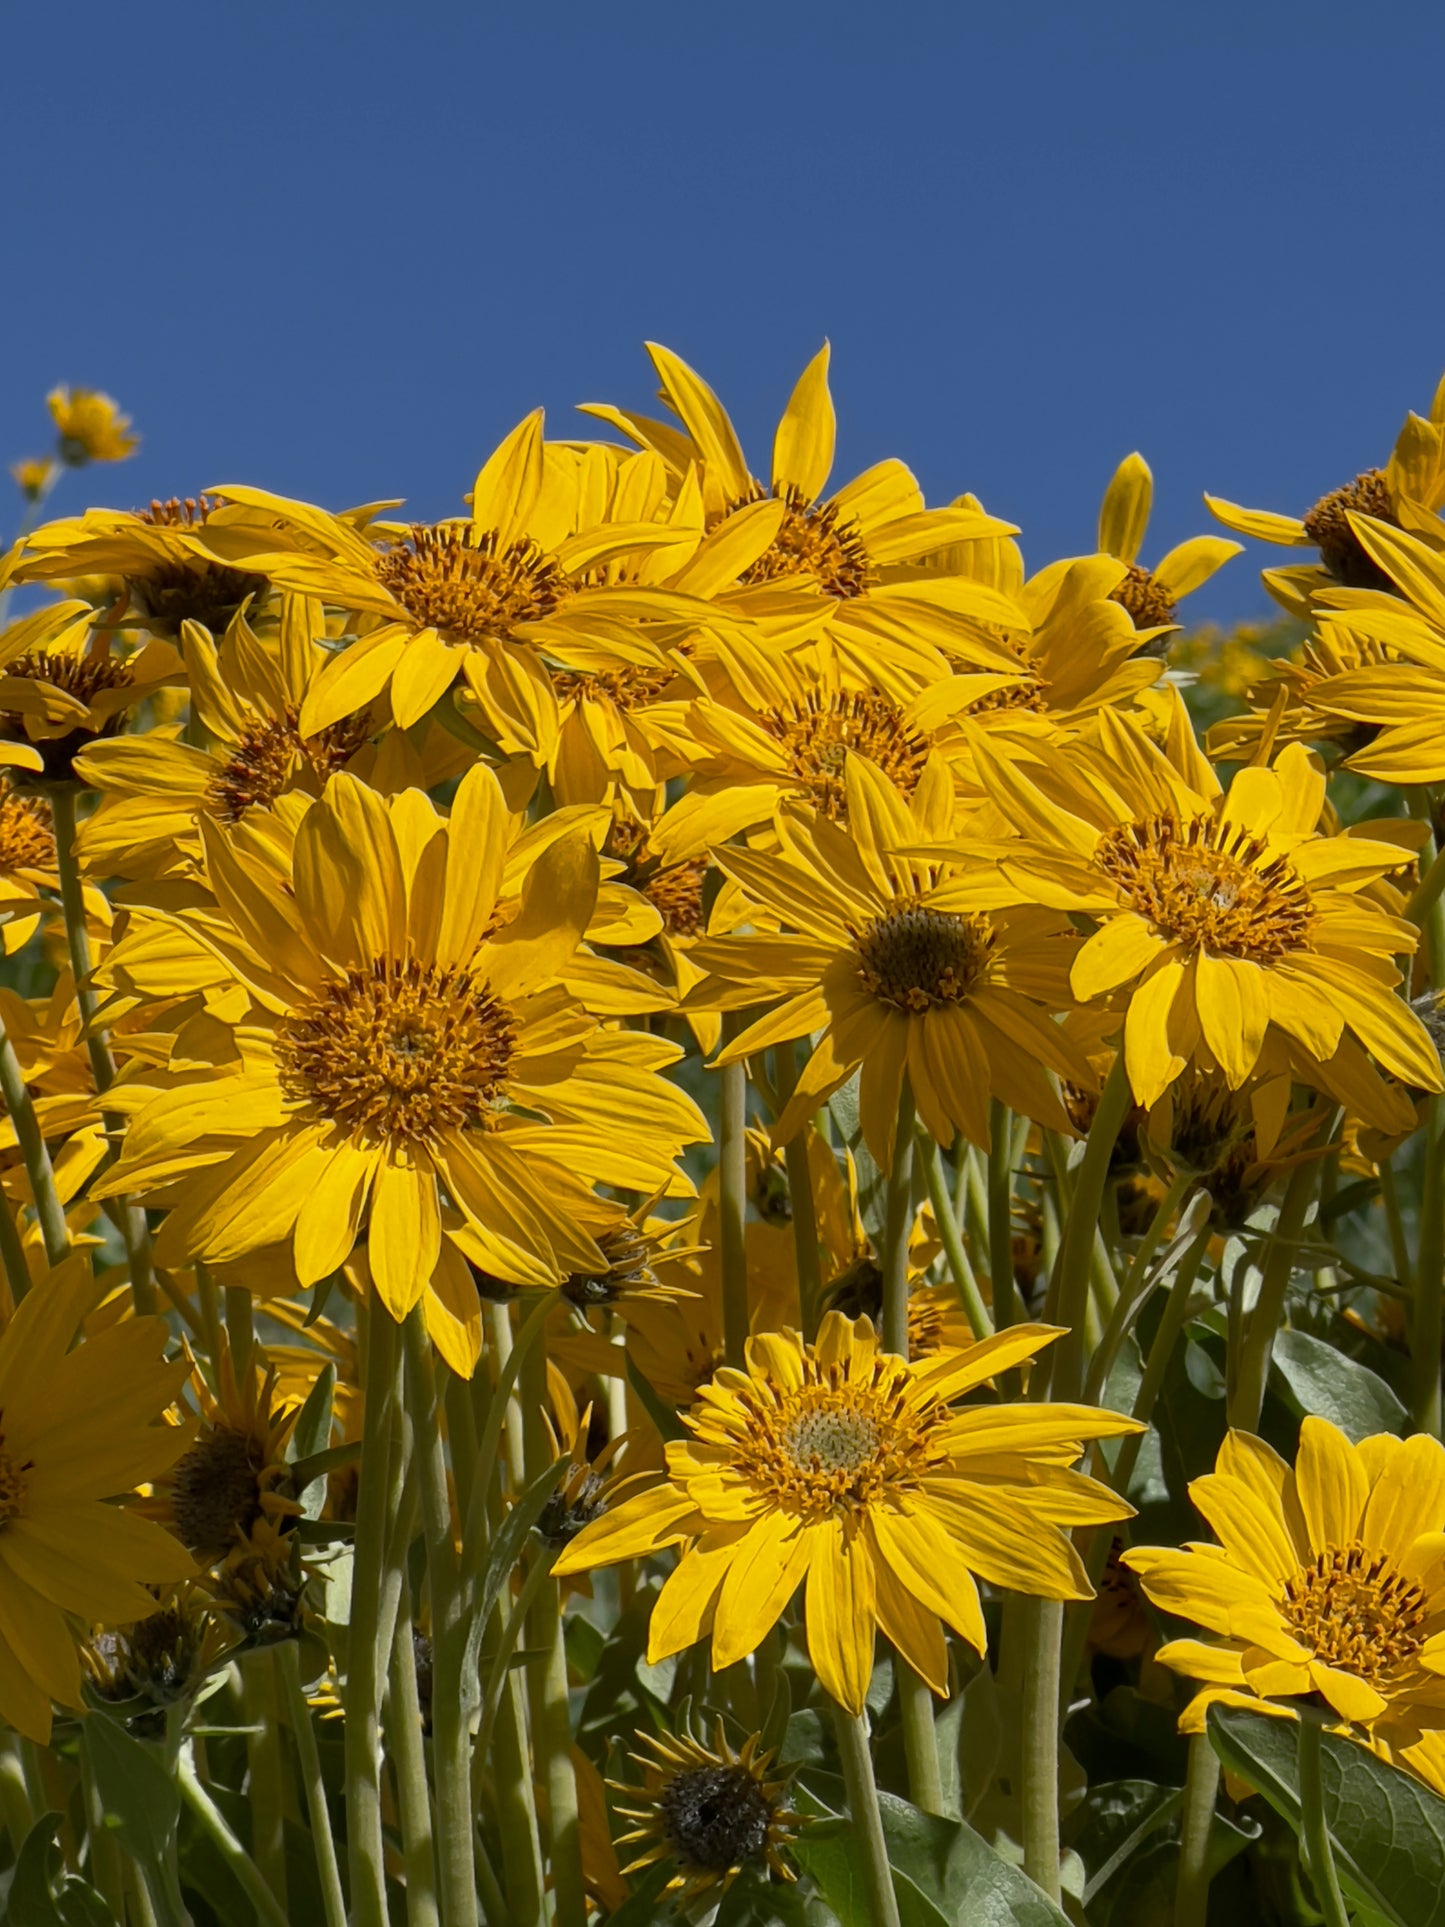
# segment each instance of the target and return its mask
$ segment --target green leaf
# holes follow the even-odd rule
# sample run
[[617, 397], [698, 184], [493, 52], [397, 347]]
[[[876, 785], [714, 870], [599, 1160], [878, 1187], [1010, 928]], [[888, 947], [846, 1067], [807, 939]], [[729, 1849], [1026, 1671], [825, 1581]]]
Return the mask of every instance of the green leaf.
[[1274, 1344], [1272, 1375], [1280, 1382], [1286, 1402], [1301, 1416], [1312, 1414], [1326, 1418], [1340, 1428], [1353, 1442], [1381, 1432], [1400, 1434], [1406, 1423], [1406, 1409], [1389, 1385], [1367, 1366], [1349, 1358], [1328, 1343], [1305, 1332], [1287, 1329], [1277, 1333]]
[[309, 1459], [330, 1447], [333, 1418], [332, 1410], [337, 1375], [334, 1363], [328, 1363], [318, 1376], [300, 1410], [288, 1444], [288, 1455], [294, 1461]]
[[51, 1880], [59, 1868], [60, 1854], [54, 1839], [62, 1818], [58, 1812], [50, 1811], [40, 1816], [27, 1834], [18, 1854], [9, 1890], [6, 1917], [12, 1927], [66, 1927], [52, 1894]]
[[929, 1815], [897, 1796], [882, 1791], [879, 1798], [891, 1864], [935, 1903], [949, 1922], [964, 1921], [976, 1927], [1063, 1927], [1066, 1917], [1031, 1880], [1005, 1860], [968, 1824]]
[[83, 1734], [105, 1823], [114, 1829], [123, 1847], [144, 1874], [152, 1905], [163, 1927], [177, 1927], [187, 1917], [169, 1856], [176, 1835], [181, 1803], [178, 1787], [153, 1750], [127, 1733], [121, 1725], [96, 1712], [86, 1720]]
[[857, 1072], [828, 1100], [828, 1107], [852, 1156], [857, 1184], [859, 1214], [876, 1252], [885, 1248], [886, 1175], [876, 1163], [863, 1140], [859, 1112], [859, 1076]]
[[607, 1927], [650, 1927], [655, 1923], [675, 1918], [672, 1908], [660, 1899], [673, 1870], [668, 1863], [652, 1865], [644, 1873], [637, 1888], [623, 1905], [607, 1916]]
[[[1355, 1901], [1391, 1927], [1445, 1927], [1445, 1802], [1406, 1772], [1383, 1762], [1356, 1742], [1326, 1732], [1322, 1737], [1322, 1772], [1324, 1807], [1340, 1882]], [[1213, 1705], [1209, 1714], [1209, 1738], [1224, 1765], [1254, 1786], [1298, 1833], [1301, 1819], [1297, 1779], [1297, 1726], [1293, 1721]]]
[[1122, 1780], [1093, 1787], [1070, 1820], [1066, 1835], [1089, 1871], [1083, 1897], [1085, 1904], [1091, 1903], [1099, 1892], [1154, 1833], [1173, 1819], [1180, 1805], [1182, 1789], [1141, 1780]]
[[[816, 1882], [824, 1899], [844, 1927], [874, 1927], [874, 1917], [868, 1901], [868, 1880], [861, 1839], [851, 1820], [839, 1819], [819, 1822], [805, 1828], [791, 1847], [792, 1856]], [[893, 1880], [902, 1927], [951, 1927], [951, 1923], [906, 1874], [893, 1868]], [[977, 1927], [991, 1927], [992, 1916], [977, 1916]]]

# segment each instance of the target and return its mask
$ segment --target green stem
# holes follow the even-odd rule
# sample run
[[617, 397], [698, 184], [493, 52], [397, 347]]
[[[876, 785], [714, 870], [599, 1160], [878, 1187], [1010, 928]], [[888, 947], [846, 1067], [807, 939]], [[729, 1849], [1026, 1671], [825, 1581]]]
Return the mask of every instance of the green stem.
[[1197, 1733], [1190, 1738], [1187, 1770], [1181, 1810], [1181, 1850], [1178, 1870], [1173, 1927], [1206, 1927], [1210, 1878], [1210, 1843], [1221, 1765], [1206, 1735]]
[[273, 1653], [262, 1651], [249, 1655], [243, 1669], [243, 1702], [248, 1730], [246, 1742], [252, 1855], [263, 1879], [284, 1911], [287, 1901], [285, 1850], [285, 1762], [282, 1748], [278, 1684]]
[[61, 1263], [69, 1250], [69, 1236], [63, 1208], [58, 1197], [52, 1164], [13, 1045], [0, 1021], [0, 1094], [15, 1129], [18, 1145], [25, 1169], [48, 1263], [53, 1267]]
[[1338, 1880], [1330, 1838], [1324, 1814], [1322, 1775], [1322, 1722], [1307, 1708], [1302, 1710], [1298, 1725], [1298, 1776], [1301, 1807], [1301, 1838], [1316, 1899], [1324, 1917], [1325, 1927], [1351, 1927]]
[[[817, 1217], [808, 1152], [807, 1129], [795, 1133], [785, 1146], [784, 1157], [787, 1172], [803, 1337], [807, 1340], [815, 1338], [820, 1316], [823, 1285]], [[792, 1096], [798, 1077], [797, 1041], [779, 1044], [774, 1050], [774, 1074], [780, 1103], [785, 1104]]]
[[532, 1783], [533, 1769], [527, 1739], [523, 1682], [515, 1670], [507, 1674], [493, 1742], [493, 1799], [502, 1845], [504, 1887], [513, 1921], [527, 1927], [546, 1922], [542, 1853]]
[[[103, 1096], [115, 1079], [115, 1064], [104, 1032], [95, 1026], [97, 1000], [90, 979], [92, 964], [82, 882], [75, 857], [76, 823], [74, 786], [61, 784], [50, 790], [58, 881], [75, 995], [98, 1096]], [[135, 1308], [138, 1316], [155, 1312], [156, 1302], [149, 1225], [143, 1208], [126, 1197], [114, 1199], [113, 1211], [126, 1247]], [[112, 1113], [103, 1114], [107, 1130], [119, 1137], [124, 1121]]]
[[[124, 1863], [116, 1834], [105, 1824], [105, 1814], [96, 1783], [89, 1746], [79, 1748], [88, 1842], [89, 1878], [116, 1919], [124, 1921]], [[24, 1833], [12, 1839], [16, 1855], [24, 1838]], [[12, 1754], [7, 1757], [7, 1765], [19, 1767]], [[23, 1795], [23, 1775], [20, 1775], [20, 1789]]]
[[1031, 1394], [1065, 1402], [1078, 1399], [1084, 1381], [1085, 1319], [1093, 1261], [1094, 1241], [1112, 1153], [1133, 1100], [1121, 1050], [1104, 1084], [1074, 1179], [1057, 1261], [1057, 1291], [1051, 1278], [1050, 1295], [1057, 1308], [1055, 1320], [1067, 1330], [1045, 1359], [1052, 1358], [1051, 1372], [1033, 1368]]
[[[745, 1236], [747, 1196], [746, 1185], [746, 1065], [741, 1061], [720, 1069], [718, 1171], [718, 1246], [722, 1285], [725, 1356], [730, 1367], [743, 1368], [750, 1325]], [[729, 1017], [724, 1023], [724, 1039], [735, 1035], [735, 1021]]]
[[1405, 907], [1403, 914], [1406, 919], [1421, 926], [1445, 889], [1445, 847], [1434, 855], [1423, 877]]
[[1151, 1261], [1194, 1179], [1181, 1171], [1172, 1178], [1133, 1257], [1099, 1345], [1090, 1363], [1084, 1394], [1086, 1403], [1099, 1402], [1122, 1344], [1158, 1279], [1149, 1270]]
[[393, 1637], [385, 1730], [388, 1756], [392, 1762], [401, 1837], [408, 1927], [436, 1927], [439, 1922], [432, 1819], [416, 1672], [413, 1620], [409, 1588], [404, 1583]]
[[1412, 1388], [1411, 1403], [1414, 1430], [1441, 1437], [1441, 1351], [1445, 1325], [1442, 1315], [1442, 1298], [1445, 1294], [1445, 1100], [1431, 1095], [1425, 1106], [1425, 1162], [1418, 1230], [1418, 1258], [1410, 1323]]
[[1319, 1160], [1312, 1158], [1293, 1167], [1275, 1226], [1269, 1235], [1258, 1295], [1240, 1341], [1238, 1379], [1228, 1404], [1227, 1421], [1232, 1429], [1255, 1433], [1259, 1424], [1272, 1357], [1274, 1339], [1282, 1319], [1288, 1287], [1294, 1270], [1297, 1247], [1319, 1178]]
[[301, 1684], [297, 1643], [287, 1640], [277, 1648], [281, 1680], [286, 1701], [288, 1719], [296, 1749], [307, 1807], [311, 1838], [321, 1893], [325, 1927], [346, 1927], [346, 1908], [318, 1745], [311, 1714]]
[[390, 1527], [392, 1457], [397, 1449], [399, 1328], [385, 1307], [373, 1297], [366, 1318], [365, 1401], [355, 1529], [349, 1651], [345, 1699], [345, 1793], [353, 1927], [388, 1927], [380, 1789], [381, 1783], [380, 1706], [385, 1655], [380, 1649], [380, 1623]]
[[183, 1749], [178, 1765], [178, 1782], [181, 1795], [200, 1831], [221, 1857], [255, 1909], [257, 1922], [272, 1927], [289, 1927], [290, 1916], [280, 1904], [268, 1883], [200, 1782], [187, 1750]]
[[987, 1222], [989, 1265], [994, 1319], [1000, 1329], [1017, 1322], [1022, 1312], [1014, 1272], [1012, 1213], [1012, 1136], [1010, 1112], [999, 1100], [992, 1100], [990, 1111], [990, 1151], [988, 1163]]
[[532, 1558], [522, 1584], [502, 1629], [496, 1651], [490, 1656], [477, 1741], [479, 1749], [489, 1746], [505, 1686], [511, 1674], [510, 1659], [522, 1637], [527, 1618], [550, 1575], [553, 1557], [542, 1553], [539, 1545], [534, 1545]]
[[[23, 1767], [19, 1754], [17, 1737], [11, 1734], [0, 1735], [0, 1818], [10, 1838], [12, 1862], [18, 1856], [20, 1848], [33, 1825], [35, 1816]], [[93, 1775], [89, 1774], [88, 1760], [83, 1753], [82, 1766], [86, 1770], [88, 1783], [93, 1786]], [[93, 1813], [90, 1822], [94, 1850], [96, 1818]]]
[[982, 1340], [992, 1334], [994, 1327], [965, 1248], [953, 1201], [944, 1175], [939, 1148], [931, 1133], [921, 1128], [917, 1134], [916, 1149], [922, 1163], [935, 1221], [948, 1263], [951, 1276], [975, 1340]]
[[834, 1723], [849, 1811], [861, 1844], [866, 1883], [866, 1901], [871, 1927], [902, 1927], [885, 1841], [870, 1748], [866, 1715], [852, 1715], [840, 1706], [834, 1706]]
[[239, 1385], [244, 1384], [251, 1367], [251, 1357], [254, 1340], [254, 1311], [252, 1293], [244, 1288], [228, 1286], [224, 1290], [226, 1323], [233, 1363]]
[[[476, 1471], [463, 1534], [462, 1584], [469, 1598], [475, 1588], [485, 1556], [489, 1537], [486, 1526], [488, 1497], [493, 1491], [504, 1422], [507, 1430], [508, 1463], [514, 1494], [522, 1490], [526, 1479], [521, 1436], [521, 1409], [512, 1396], [518, 1373], [543, 1334], [547, 1318], [562, 1300], [561, 1291], [553, 1290], [537, 1301], [514, 1337], [507, 1305], [488, 1306], [492, 1350], [498, 1361], [498, 1377], [489, 1394], [477, 1454]], [[506, 1423], [510, 1409], [513, 1422]]]
[[1061, 1899], [1058, 1790], [1059, 1770], [1060, 1672], [1063, 1606], [1055, 1600], [1031, 1598], [1024, 1600], [1022, 1618], [1026, 1629], [1022, 1706], [1022, 1829], [1025, 1873], [1058, 1905]]
[[914, 1111], [912, 1095], [905, 1075], [901, 1087], [894, 1136], [893, 1154], [886, 1181], [884, 1247], [880, 1255], [883, 1276], [882, 1285], [881, 1343], [884, 1350], [906, 1359], [909, 1354], [908, 1315], [908, 1256], [912, 1217], [912, 1154]]
[[26, 1295], [30, 1286], [29, 1270], [16, 1218], [8, 1198], [0, 1192], [0, 1261], [3, 1265], [13, 1305], [17, 1307]]
[[476, 1880], [472, 1845], [474, 1824], [471, 1794], [471, 1739], [463, 1689], [466, 1629], [441, 1426], [441, 1411], [423, 1306], [415, 1307], [405, 1325], [406, 1392], [414, 1433], [415, 1463], [418, 1471], [430, 1597], [433, 1650], [433, 1750], [435, 1793], [435, 1833], [442, 1913], [449, 1927], [477, 1927]]
[[1407, 1292], [1413, 1293], [1414, 1273], [1402, 1216], [1393, 1164], [1387, 1159], [1378, 1166], [1381, 1188], [1397, 1282]]

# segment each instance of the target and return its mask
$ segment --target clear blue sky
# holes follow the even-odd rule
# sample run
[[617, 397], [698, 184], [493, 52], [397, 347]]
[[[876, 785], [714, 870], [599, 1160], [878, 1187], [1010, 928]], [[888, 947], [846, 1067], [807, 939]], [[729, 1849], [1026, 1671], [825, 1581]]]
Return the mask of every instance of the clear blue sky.
[[[1031, 563], [1090, 546], [1098, 496], [1115, 461], [1137, 445], [1153, 464], [1160, 494], [1145, 560], [1206, 524], [1200, 490], [1293, 512], [1384, 455], [1408, 405], [1424, 409], [1445, 359], [1439, 86], [1445, 19], [1441, 5], [1242, 4], [910, 4], [908, 0], [560, 5], [228, 0], [33, 0], [6, 10], [4, 305], [0, 456], [45, 446], [44, 391], [60, 380], [108, 388], [133, 413], [146, 441], [133, 463], [66, 482], [57, 510], [89, 496], [121, 506], [222, 481], [250, 481], [331, 504], [404, 494], [423, 516], [454, 511], [482, 455], [527, 408], [545, 403], [553, 433], [573, 432], [575, 401], [651, 402], [643, 338], [659, 338], [697, 365], [722, 393], [759, 468], [790, 382], [825, 334], [833, 339], [841, 475], [889, 453], [909, 461], [932, 501], [968, 488], [1022, 526]], [[1224, 620], [1264, 610], [1257, 551], [1190, 605]]]

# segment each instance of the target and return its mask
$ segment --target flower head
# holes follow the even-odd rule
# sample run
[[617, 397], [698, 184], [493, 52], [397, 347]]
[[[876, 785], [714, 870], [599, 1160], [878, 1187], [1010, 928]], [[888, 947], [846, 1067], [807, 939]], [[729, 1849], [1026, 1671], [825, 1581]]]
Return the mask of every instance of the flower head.
[[56, 426], [60, 459], [68, 466], [79, 467], [92, 462], [113, 462], [128, 458], [139, 445], [139, 437], [130, 434], [131, 418], [123, 414], [113, 399], [102, 392], [81, 387], [58, 386], [47, 397], [47, 403]]
[[653, 1610], [648, 1653], [653, 1662], [711, 1635], [714, 1671], [744, 1658], [766, 1637], [799, 1585], [806, 1583], [806, 1621], [813, 1668], [828, 1691], [852, 1712], [862, 1711], [879, 1628], [937, 1693], [947, 1694], [947, 1662], [941, 1620], [983, 1653], [986, 1639], [975, 1578], [1058, 1599], [1090, 1597], [1087, 1579], [1063, 1527], [1129, 1517], [1130, 1509], [1106, 1488], [1070, 1469], [1088, 1440], [1137, 1430], [1132, 1421], [1091, 1407], [991, 1404], [958, 1409], [952, 1401], [1039, 1352], [1058, 1330], [1024, 1325], [973, 1346], [911, 1363], [881, 1351], [871, 1321], [828, 1313], [812, 1346], [790, 1331], [755, 1335], [747, 1346], [747, 1371], [720, 1369], [685, 1419], [691, 1437], [667, 1447], [668, 1480], [611, 1508], [563, 1551], [556, 1572], [582, 1571], [682, 1543], [687, 1547]]
[[670, 1861], [674, 1870], [666, 1888], [689, 1897], [715, 1889], [724, 1892], [749, 1865], [787, 1881], [797, 1878], [784, 1856], [787, 1843], [800, 1825], [800, 1816], [786, 1808], [787, 1775], [776, 1772], [776, 1749], [765, 1749], [756, 1732], [734, 1751], [719, 1718], [711, 1745], [682, 1734], [637, 1735], [638, 1750], [630, 1757], [643, 1776], [641, 1785], [613, 1781], [617, 1812], [635, 1825], [617, 1843], [640, 1849], [624, 1871], [630, 1874], [660, 1861]]
[[1186, 1729], [1199, 1730], [1212, 1700], [1246, 1705], [1319, 1695], [1341, 1718], [1396, 1738], [1445, 1719], [1445, 1450], [1429, 1435], [1370, 1437], [1355, 1446], [1326, 1419], [1306, 1417], [1292, 1469], [1258, 1438], [1234, 1430], [1227, 1435], [1213, 1472], [1191, 1482], [1190, 1495], [1221, 1543], [1135, 1548], [1124, 1557], [1156, 1607], [1199, 1624], [1214, 1638], [1176, 1640], [1159, 1650], [1160, 1663], [1206, 1684], [1183, 1716]]

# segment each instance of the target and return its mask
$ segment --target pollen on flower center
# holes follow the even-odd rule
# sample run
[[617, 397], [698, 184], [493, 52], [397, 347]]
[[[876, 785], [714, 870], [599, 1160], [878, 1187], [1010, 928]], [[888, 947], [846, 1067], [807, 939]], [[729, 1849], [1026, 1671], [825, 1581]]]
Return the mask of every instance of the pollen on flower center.
[[843, 1408], [802, 1411], [785, 1429], [782, 1438], [784, 1448], [799, 1468], [811, 1468], [816, 1465], [829, 1472], [854, 1472], [877, 1456], [880, 1430], [872, 1418], [859, 1411]]
[[584, 672], [561, 669], [551, 670], [551, 682], [559, 703], [608, 701], [618, 710], [625, 713], [655, 701], [675, 678], [677, 671], [670, 665], [630, 665], [621, 669], [597, 672]]
[[55, 861], [55, 843], [49, 806], [41, 800], [17, 793], [6, 779], [0, 777], [0, 871], [53, 868]]
[[[242, 602], [266, 589], [266, 578], [198, 556], [176, 553], [170, 559], [153, 561], [126, 581], [131, 595], [147, 615], [174, 628], [188, 617], [213, 630], [222, 628]], [[137, 519], [150, 527], [191, 531], [205, 526], [220, 504], [203, 494], [196, 498], [152, 500], [147, 509], [137, 512]]]
[[1317, 546], [1326, 569], [1338, 581], [1348, 587], [1382, 589], [1395, 594], [1398, 587], [1364, 550], [1350, 525], [1349, 513], [1363, 514], [1397, 527], [1399, 523], [1386, 473], [1378, 468], [1362, 472], [1350, 483], [1323, 496], [1302, 519], [1305, 532]]
[[912, 795], [923, 773], [930, 747], [928, 739], [908, 725], [897, 707], [879, 692], [866, 690], [819, 695], [814, 693], [784, 709], [764, 712], [759, 719], [763, 728], [779, 742], [789, 760], [792, 773], [808, 790], [815, 805], [830, 818], [840, 818], [846, 814], [845, 768], [847, 752], [855, 752], [871, 760], [906, 798]]
[[288, 709], [284, 715], [267, 717], [239, 738], [229, 758], [207, 785], [206, 804], [211, 813], [227, 824], [239, 822], [252, 807], [269, 807], [284, 790], [298, 757], [304, 757], [321, 781], [345, 764], [364, 742], [371, 727], [369, 713], [345, 719], [306, 739], [300, 736], [296, 710]]
[[572, 587], [559, 565], [528, 537], [503, 544], [496, 531], [478, 531], [466, 523], [445, 523], [436, 525], [413, 525], [407, 538], [378, 554], [374, 566], [377, 578], [420, 625], [433, 627], [454, 641], [475, 646], [511, 638], [518, 625], [539, 620], [553, 611]]
[[1329, 1546], [1285, 1585], [1282, 1611], [1301, 1639], [1325, 1663], [1353, 1673], [1375, 1686], [1411, 1664], [1425, 1641], [1426, 1595], [1418, 1584], [1393, 1569], [1386, 1558], [1356, 1541], [1345, 1547]]
[[981, 916], [911, 906], [897, 909], [850, 930], [859, 958], [858, 980], [876, 999], [916, 1014], [934, 1006], [965, 1000], [989, 972], [995, 941], [989, 920]]
[[[87, 705], [102, 691], [130, 686], [134, 680], [130, 662], [109, 654], [75, 654], [42, 650], [28, 652], [4, 666], [4, 676], [45, 683]], [[8, 715], [3, 719], [7, 725], [22, 723], [23, 718]]]
[[172, 1506], [177, 1532], [189, 1550], [200, 1554], [229, 1546], [237, 1534], [247, 1533], [261, 1515], [260, 1463], [254, 1442], [244, 1433], [225, 1425], [207, 1430], [178, 1461], [174, 1470]]
[[1108, 599], [1119, 604], [1126, 610], [1137, 628], [1151, 628], [1173, 623], [1178, 599], [1152, 571], [1138, 564], [1130, 564], [1123, 579], [1110, 594]]
[[32, 1468], [29, 1462], [19, 1463], [8, 1453], [0, 1442], [0, 1529], [24, 1511], [29, 1481], [27, 1476]]
[[448, 1130], [484, 1127], [502, 1098], [516, 1043], [516, 1025], [508, 1008], [467, 971], [383, 958], [328, 985], [278, 1026], [276, 1050], [284, 1092], [349, 1130], [381, 1138], [431, 1142]]
[[1202, 814], [1183, 823], [1168, 813], [1117, 826], [1101, 837], [1093, 860], [1118, 887], [1122, 898], [1166, 936], [1181, 943], [1240, 958], [1265, 961], [1307, 947], [1316, 916], [1307, 887], [1284, 856], [1270, 856], [1264, 843], [1229, 823]]
[[[876, 573], [856, 521], [841, 514], [835, 503], [811, 504], [796, 486], [776, 484], [771, 493], [785, 504], [785, 516], [773, 543], [740, 579], [750, 586], [800, 574], [814, 577], [824, 593], [843, 601], [864, 595]], [[760, 488], [738, 507], [765, 498]]]
[[914, 1489], [932, 1460], [936, 1415], [910, 1397], [912, 1383], [902, 1362], [882, 1354], [874, 1358], [869, 1381], [847, 1380], [837, 1367], [804, 1358], [804, 1384], [796, 1390], [756, 1380], [737, 1394], [747, 1424], [734, 1441], [739, 1469], [767, 1500], [812, 1522], [834, 1513], [858, 1513], [887, 1495]]

